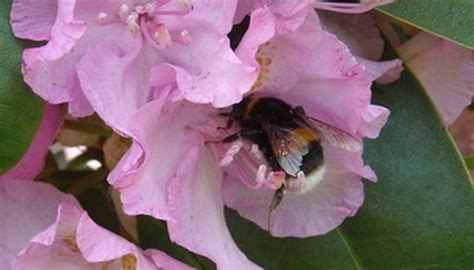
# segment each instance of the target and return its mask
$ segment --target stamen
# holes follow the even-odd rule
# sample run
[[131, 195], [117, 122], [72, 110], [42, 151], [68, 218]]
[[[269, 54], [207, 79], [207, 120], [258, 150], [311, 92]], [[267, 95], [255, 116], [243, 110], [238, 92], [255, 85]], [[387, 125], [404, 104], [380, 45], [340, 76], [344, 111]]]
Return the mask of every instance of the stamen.
[[256, 184], [255, 189], [257, 189], [263, 186], [263, 185], [266, 181], [266, 176], [265, 176], [267, 169], [267, 168], [264, 164], [260, 165], [257, 171], [255, 181], [257, 182], [257, 186]]
[[234, 159], [234, 156], [239, 152], [243, 145], [242, 141], [236, 141], [227, 151], [224, 157], [219, 164], [219, 166], [224, 167], [228, 166]]
[[297, 176], [296, 181], [295, 179], [291, 187], [292, 190], [301, 190], [301, 187], [302, 189], [306, 177], [303, 171], [299, 171], [296, 176]]
[[100, 12], [97, 17], [96, 22], [98, 25], [102, 25], [107, 17], [108, 16], [107, 13], [104, 12]]
[[155, 30], [153, 36], [158, 43], [159, 46], [163, 48], [169, 47], [172, 45], [172, 41], [171, 36], [169, 32], [164, 24], [159, 24], [155, 26]]
[[285, 180], [286, 176], [286, 173], [282, 171], [275, 171], [277, 172], [271, 171], [273, 172], [270, 172], [266, 180], [266, 185], [270, 188], [275, 190], [280, 188], [283, 184]]
[[187, 30], [183, 30], [180, 34], [181, 38], [184, 43], [184, 44], [188, 45], [187, 44], [191, 43], [192, 38], [191, 37], [188, 31]]
[[253, 154], [255, 158], [260, 159], [263, 157], [263, 153], [259, 150], [259, 148], [257, 144], [252, 144], [251, 148], [250, 150], [252, 154]]
[[138, 20], [139, 16], [137, 13], [133, 12], [127, 17], [126, 21], [128, 26], [128, 27], [132, 33], [132, 34], [136, 35], [136, 34], [140, 28], [139, 23], [138, 25]]
[[192, 10], [193, 7], [190, 0], [178, 0], [179, 3], [183, 6], [189, 10]]
[[119, 11], [119, 15], [122, 20], [126, 21], [127, 19], [130, 15], [130, 9], [128, 5], [124, 4], [120, 7]]

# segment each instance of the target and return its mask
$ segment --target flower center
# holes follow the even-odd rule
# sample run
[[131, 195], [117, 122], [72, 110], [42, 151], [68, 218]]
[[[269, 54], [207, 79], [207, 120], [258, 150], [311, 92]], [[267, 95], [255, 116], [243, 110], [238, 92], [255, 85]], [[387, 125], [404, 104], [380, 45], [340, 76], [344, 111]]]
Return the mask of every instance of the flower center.
[[170, 30], [163, 21], [163, 16], [184, 16], [192, 11], [192, 6], [189, 0], [180, 0], [176, 1], [168, 0], [134, 0], [132, 5], [122, 4], [116, 14], [108, 14], [104, 12], [100, 12], [97, 17], [97, 25], [104, 25], [121, 23], [126, 25], [133, 37], [143, 36], [148, 43], [157, 49], [163, 49], [171, 46], [174, 44], [188, 45], [191, 41], [191, 34], [186, 30], [176, 33]]

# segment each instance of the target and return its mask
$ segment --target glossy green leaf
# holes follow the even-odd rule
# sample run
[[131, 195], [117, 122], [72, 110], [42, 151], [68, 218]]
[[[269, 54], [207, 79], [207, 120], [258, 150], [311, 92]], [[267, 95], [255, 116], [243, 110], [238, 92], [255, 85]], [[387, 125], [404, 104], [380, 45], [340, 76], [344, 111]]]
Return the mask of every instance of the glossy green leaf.
[[144, 249], [153, 248], [161, 250], [165, 252], [169, 255], [197, 269], [215, 269], [215, 265], [211, 261], [204, 257], [197, 255], [174, 243], [169, 239], [166, 223], [147, 216], [139, 216], [137, 217], [140, 246]]
[[43, 104], [40, 98], [34, 95], [30, 89], [24, 84], [20, 70], [22, 46], [20, 42], [14, 38], [11, 32], [9, 22], [9, 16], [11, 1], [5, 0], [0, 2], [0, 44], [0, 145], [0, 175], [4, 173], [14, 166], [21, 158], [28, 148], [39, 126], [41, 120], [43, 109]]
[[430, 99], [408, 69], [397, 82], [374, 91], [373, 99], [375, 103], [388, 107], [391, 111], [390, 119], [377, 140], [366, 142], [365, 153], [365, 161], [372, 166], [379, 178], [378, 183], [365, 182], [366, 199], [362, 207], [354, 218], [348, 219], [336, 230], [324, 236], [301, 239], [290, 238], [282, 239], [273, 238], [252, 223], [242, 219], [233, 211], [227, 211], [228, 224], [238, 244], [248, 257], [266, 269], [466, 269], [471, 269], [474, 265], [474, 196], [473, 187], [463, 162], [450, 136], [441, 121]]
[[474, 49], [474, 0], [457, 0], [453, 1], [449, 0], [398, 0], [394, 3], [380, 7], [377, 10], [394, 18], [433, 34], [452, 41], [462, 46]]
[[469, 169], [474, 170], [474, 156], [468, 156], [470, 157], [466, 157], [465, 160], [466, 164]]

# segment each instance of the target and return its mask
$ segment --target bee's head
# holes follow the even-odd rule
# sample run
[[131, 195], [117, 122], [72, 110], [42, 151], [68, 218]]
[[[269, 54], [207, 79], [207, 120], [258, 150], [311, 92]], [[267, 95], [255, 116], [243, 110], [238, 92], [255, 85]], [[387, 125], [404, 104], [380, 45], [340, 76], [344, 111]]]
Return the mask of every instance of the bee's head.
[[252, 98], [252, 96], [246, 96], [242, 101], [238, 103], [233, 105], [230, 114], [230, 118], [238, 123], [242, 123], [244, 119], [245, 115], [247, 111], [247, 108]]

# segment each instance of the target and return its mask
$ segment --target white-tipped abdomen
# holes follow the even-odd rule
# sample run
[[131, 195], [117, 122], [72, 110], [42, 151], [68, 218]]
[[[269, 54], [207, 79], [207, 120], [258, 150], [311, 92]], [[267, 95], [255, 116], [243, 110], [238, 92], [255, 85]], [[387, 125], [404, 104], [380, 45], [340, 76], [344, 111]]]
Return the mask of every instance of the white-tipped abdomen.
[[320, 183], [324, 176], [326, 170], [324, 165], [323, 165], [318, 168], [309, 174], [305, 176], [305, 178], [299, 190], [296, 190], [296, 192], [302, 194], [312, 190], [313, 189]]

